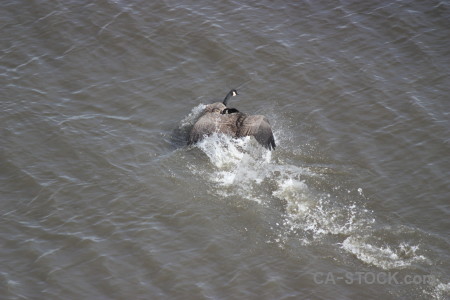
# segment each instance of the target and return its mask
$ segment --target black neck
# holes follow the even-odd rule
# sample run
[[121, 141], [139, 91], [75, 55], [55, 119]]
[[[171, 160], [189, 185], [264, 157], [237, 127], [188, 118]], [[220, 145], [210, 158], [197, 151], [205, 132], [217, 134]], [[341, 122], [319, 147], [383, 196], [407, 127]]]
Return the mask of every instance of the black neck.
[[226, 106], [230, 98], [233, 96], [234, 90], [231, 90], [226, 96], [224, 100], [223, 99], [223, 104]]

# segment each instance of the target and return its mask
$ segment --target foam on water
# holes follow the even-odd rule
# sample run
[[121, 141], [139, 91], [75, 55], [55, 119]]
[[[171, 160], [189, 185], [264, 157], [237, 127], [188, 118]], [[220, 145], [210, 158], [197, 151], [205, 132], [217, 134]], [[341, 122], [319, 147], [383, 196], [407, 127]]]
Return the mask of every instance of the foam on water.
[[264, 202], [265, 196], [259, 192], [260, 186], [264, 180], [269, 179], [272, 175], [273, 170], [270, 169], [271, 159], [271, 152], [261, 147], [256, 141], [249, 137], [236, 139], [222, 134], [213, 134], [199, 142], [196, 146], [205, 153], [213, 166], [213, 170], [208, 174], [207, 178], [210, 182], [214, 183], [214, 187], [221, 186], [229, 189], [215, 189], [216, 193], [222, 194], [222, 196], [237, 196], [260, 203]]
[[397, 269], [401, 269], [409, 267], [416, 263], [424, 263], [428, 264], [431, 262], [423, 255], [419, 254], [419, 245], [410, 244], [406, 242], [402, 242], [396, 245], [387, 245], [389, 244], [380, 245], [370, 242], [370, 238], [363, 236], [349, 236], [342, 244], [343, 249], [355, 255], [359, 259], [364, 262], [386, 270]]
[[246, 153], [245, 149], [247, 145], [249, 138], [233, 139], [223, 134], [214, 133], [210, 136], [200, 141], [197, 145], [209, 158], [211, 162], [218, 168], [223, 168], [232, 167], [236, 166], [243, 160]]
[[314, 241], [319, 241], [323, 238], [329, 235], [346, 235], [369, 228], [374, 219], [370, 217], [369, 211], [361, 207], [355, 203], [344, 204], [330, 194], [321, 194], [313, 191], [303, 182], [290, 178], [286, 180], [281, 180], [278, 188], [273, 193], [273, 195], [286, 201], [286, 211], [285, 218], [283, 223], [286, 229], [287, 236], [294, 234], [299, 237], [304, 244], [308, 244]]
[[[188, 149], [198, 149], [207, 156], [212, 168], [200, 170], [195, 164], [189, 169], [196, 174], [201, 174], [203, 178], [211, 183], [209, 192], [220, 197], [239, 197], [265, 206], [280, 202], [283, 207], [275, 224], [270, 224], [274, 232], [275, 238], [266, 242], [275, 243], [282, 249], [293, 240], [298, 241], [304, 246], [322, 244], [329, 244], [343, 250], [368, 265], [386, 270], [413, 268], [417, 265], [430, 265], [431, 261], [422, 250], [419, 242], [415, 239], [403, 240], [399, 237], [405, 236], [405, 231], [400, 230], [396, 231], [388, 230], [380, 232], [379, 223], [373, 212], [365, 208], [366, 199], [362, 187], [352, 188], [334, 182], [329, 170], [332, 166], [325, 168], [322, 173], [319, 168], [298, 166], [284, 163], [277, 153], [273, 153], [260, 146], [254, 139], [249, 137], [236, 139], [222, 134], [213, 134]], [[200, 115], [205, 105], [198, 105], [182, 122], [180, 127], [192, 126]], [[439, 282], [430, 287], [437, 296], [448, 293], [448, 285]], [[275, 137], [280, 137], [275, 129]], [[284, 131], [283, 136], [290, 134]]]
[[448, 295], [450, 294], [450, 283], [444, 283], [439, 280], [440, 279], [435, 279], [436, 282], [431, 291], [424, 290], [423, 293], [426, 295], [428, 295], [435, 299], [448, 299]]
[[370, 231], [363, 234], [354, 234], [346, 238], [341, 244], [341, 248], [354, 256], [361, 261], [368, 265], [394, 273], [398, 270], [403, 270], [406, 274], [412, 278], [426, 278], [420, 276], [429, 276], [427, 280], [421, 280], [417, 282], [416, 286], [421, 285], [419, 289], [422, 294], [436, 299], [447, 299], [450, 292], [450, 284], [443, 282], [439, 271], [428, 273], [420, 273], [426, 270], [425, 266], [431, 266], [436, 264], [428, 256], [429, 252], [425, 245], [421, 243], [421, 238], [414, 238], [409, 236], [415, 231], [409, 228], [393, 228], [389, 227]]

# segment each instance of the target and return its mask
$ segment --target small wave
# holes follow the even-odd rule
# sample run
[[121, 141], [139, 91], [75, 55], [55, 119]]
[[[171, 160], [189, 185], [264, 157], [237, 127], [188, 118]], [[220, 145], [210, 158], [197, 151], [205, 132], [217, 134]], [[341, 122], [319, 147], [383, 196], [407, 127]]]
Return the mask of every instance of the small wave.
[[429, 259], [419, 253], [419, 245], [406, 242], [402, 242], [393, 245], [389, 245], [384, 242], [379, 241], [379, 239], [373, 239], [372, 236], [364, 236], [360, 237], [354, 236], [349, 236], [342, 244], [343, 249], [355, 255], [357, 258], [366, 263], [386, 270], [397, 269], [401, 269], [412, 266], [416, 263], [425, 263], [430, 264]]

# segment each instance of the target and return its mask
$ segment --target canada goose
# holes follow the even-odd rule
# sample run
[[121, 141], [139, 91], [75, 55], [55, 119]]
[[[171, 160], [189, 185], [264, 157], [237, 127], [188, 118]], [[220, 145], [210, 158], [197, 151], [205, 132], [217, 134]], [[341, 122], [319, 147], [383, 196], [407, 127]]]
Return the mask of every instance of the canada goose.
[[276, 147], [274, 137], [269, 122], [265, 116], [261, 115], [248, 115], [241, 112], [234, 108], [228, 108], [227, 105], [230, 98], [238, 95], [237, 91], [233, 89], [226, 96], [222, 103], [218, 102], [207, 105], [203, 112], [203, 114], [194, 125], [190, 132], [188, 139], [188, 143], [189, 145], [197, 142], [205, 137], [210, 135], [215, 132], [219, 133], [223, 133], [233, 137], [254, 136], [259, 143], [267, 149], [272, 150]]

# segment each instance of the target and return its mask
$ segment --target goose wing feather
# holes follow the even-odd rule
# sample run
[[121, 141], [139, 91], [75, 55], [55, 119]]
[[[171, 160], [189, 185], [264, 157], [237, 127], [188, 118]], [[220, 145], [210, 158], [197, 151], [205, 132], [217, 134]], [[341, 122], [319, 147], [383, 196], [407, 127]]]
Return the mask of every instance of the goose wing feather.
[[192, 144], [195, 143], [200, 140], [206, 135], [208, 135], [215, 131], [216, 125], [216, 120], [218, 116], [217, 114], [207, 113], [198, 119], [191, 130], [190, 134], [189, 135], [188, 144]]
[[234, 115], [224, 115], [216, 113], [206, 113], [196, 122], [191, 130], [188, 141], [188, 144], [193, 144], [200, 140], [205, 136], [211, 135], [213, 132], [222, 133], [232, 136], [236, 136], [236, 120], [238, 116]]
[[237, 122], [242, 123], [237, 125], [238, 129], [237, 135], [238, 137], [249, 136], [254, 136], [257, 141], [266, 148], [270, 150], [274, 149], [276, 146], [275, 141], [271, 127], [269, 122], [265, 116], [261, 115], [249, 115], [251, 116], [246, 116]]

